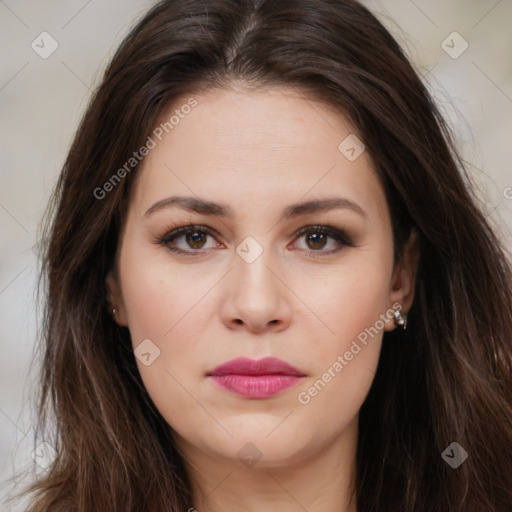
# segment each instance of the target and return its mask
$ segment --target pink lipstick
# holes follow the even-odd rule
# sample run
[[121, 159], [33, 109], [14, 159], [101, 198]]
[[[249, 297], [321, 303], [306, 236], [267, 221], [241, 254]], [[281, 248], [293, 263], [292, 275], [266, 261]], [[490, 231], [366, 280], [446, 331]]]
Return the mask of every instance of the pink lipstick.
[[296, 385], [305, 375], [304, 373], [278, 358], [268, 357], [258, 360], [254, 360], [247, 358], [237, 358], [222, 364], [214, 369], [207, 373], [214, 383], [223, 389], [248, 398], [265, 398], [270, 397]]

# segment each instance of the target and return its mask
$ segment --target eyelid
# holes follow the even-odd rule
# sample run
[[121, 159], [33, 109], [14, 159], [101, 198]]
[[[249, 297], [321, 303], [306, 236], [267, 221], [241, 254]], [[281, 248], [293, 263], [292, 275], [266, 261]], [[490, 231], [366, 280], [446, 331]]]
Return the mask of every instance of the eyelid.
[[217, 232], [208, 226], [192, 224], [187, 224], [175, 228], [167, 229], [166, 234], [162, 237], [158, 237], [159, 240], [165, 241], [169, 241], [174, 238], [181, 236], [190, 232], [195, 231], [193, 230], [204, 232], [212, 236], [218, 236]]
[[[313, 232], [323, 233], [338, 243], [339, 247], [335, 249], [327, 250], [311, 250], [305, 249], [306, 252], [314, 257], [336, 253], [344, 247], [357, 247], [353, 239], [345, 230], [333, 226], [329, 223], [325, 224], [311, 224], [302, 227], [293, 234], [294, 241], [306, 233]], [[200, 249], [196, 250], [184, 250], [174, 247], [172, 248], [168, 246], [174, 240], [194, 231], [201, 232], [216, 239], [217, 243], [222, 243], [217, 240], [219, 236], [216, 230], [204, 225], [198, 225], [190, 223], [190, 224], [180, 226], [173, 229], [168, 229], [165, 235], [156, 239], [156, 243], [166, 246], [173, 252], [191, 257], [204, 255], [209, 249], [204, 250]]]
[[[354, 240], [346, 231], [346, 230], [335, 227], [328, 223], [325, 224], [309, 225], [302, 228], [294, 234], [295, 237], [303, 235], [304, 233], [317, 231], [324, 233], [334, 239], [339, 241], [345, 245], [350, 246], [355, 246]], [[319, 251], [313, 251], [316, 252], [321, 252]]]

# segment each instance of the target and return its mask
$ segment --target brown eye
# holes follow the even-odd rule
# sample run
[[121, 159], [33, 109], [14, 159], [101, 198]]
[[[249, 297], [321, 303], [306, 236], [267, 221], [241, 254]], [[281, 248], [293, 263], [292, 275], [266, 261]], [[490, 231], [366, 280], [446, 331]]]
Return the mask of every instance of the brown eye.
[[[312, 257], [331, 254], [339, 251], [344, 247], [354, 247], [355, 245], [350, 237], [345, 233], [335, 228], [328, 226], [308, 226], [300, 231], [297, 235], [299, 239], [305, 239], [305, 247], [302, 248]], [[214, 233], [209, 228], [198, 226], [188, 225], [176, 229], [166, 234], [159, 242], [163, 245], [167, 246], [170, 251], [189, 256], [199, 256], [205, 253], [206, 249], [219, 247], [220, 243], [209, 247], [207, 245], [208, 237], [215, 239]], [[330, 249], [326, 249], [330, 242], [334, 242], [334, 246]]]
[[323, 249], [325, 246], [327, 242], [328, 236], [323, 233], [313, 232], [313, 233], [306, 236], [307, 244], [308, 242], [309, 246], [312, 250], [316, 250]]
[[[300, 231], [298, 234], [299, 239], [303, 237], [305, 246], [304, 250], [312, 256], [328, 255], [337, 252], [344, 247], [354, 247], [355, 245], [350, 236], [343, 232], [335, 228], [328, 226], [308, 226]], [[330, 240], [334, 241], [334, 246], [330, 249], [326, 249]]]
[[173, 252], [184, 254], [198, 253], [195, 255], [198, 255], [203, 252], [202, 249], [208, 249], [207, 245], [208, 237], [214, 238], [213, 234], [210, 230], [196, 226], [190, 225], [188, 226], [180, 227], [166, 234], [159, 242]]
[[199, 231], [195, 231], [186, 234], [185, 237], [186, 243], [192, 248], [201, 249], [205, 243], [208, 235], [203, 232]]

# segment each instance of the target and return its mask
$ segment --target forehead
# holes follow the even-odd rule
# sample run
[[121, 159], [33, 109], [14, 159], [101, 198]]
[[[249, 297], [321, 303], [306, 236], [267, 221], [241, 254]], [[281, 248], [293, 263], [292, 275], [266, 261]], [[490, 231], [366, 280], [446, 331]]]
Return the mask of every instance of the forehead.
[[[382, 188], [369, 155], [364, 151], [355, 159], [347, 159], [346, 145], [353, 146], [357, 155], [361, 149], [357, 142], [360, 138], [347, 118], [330, 106], [305, 97], [293, 89], [279, 88], [254, 91], [215, 89], [198, 95], [181, 97], [165, 112], [151, 136], [155, 144], [139, 167], [134, 201], [136, 208], [141, 215], [156, 201], [175, 194], [194, 195], [214, 201], [232, 204], [234, 209], [248, 202], [254, 207], [270, 208], [275, 204], [338, 194], [358, 202], [365, 209], [373, 210], [375, 215], [382, 215], [386, 206]], [[195, 103], [192, 108], [183, 107]]]

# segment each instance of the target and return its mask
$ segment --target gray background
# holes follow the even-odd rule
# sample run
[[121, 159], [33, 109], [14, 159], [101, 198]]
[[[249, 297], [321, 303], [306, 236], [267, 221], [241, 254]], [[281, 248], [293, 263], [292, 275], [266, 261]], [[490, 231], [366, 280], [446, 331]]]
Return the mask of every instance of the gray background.
[[[0, 313], [0, 506], [12, 484], [5, 481], [32, 461], [33, 441], [30, 428], [34, 418], [28, 401], [37, 388], [33, 381], [36, 369], [29, 366], [34, 350], [38, 316], [35, 305], [38, 231], [41, 216], [87, 102], [115, 48], [132, 24], [154, 2], [141, 0], [76, 0], [70, 1], [0, 0], [1, 69], [0, 74], [0, 139], [2, 148], [0, 171]], [[376, 13], [404, 47], [424, 78], [453, 129], [485, 210], [501, 233], [508, 248], [512, 250], [512, 101], [512, 0], [495, 0], [382, 0], [364, 2]], [[58, 42], [58, 49], [44, 60], [30, 47], [44, 30]], [[455, 30], [469, 43], [468, 49], [458, 58], [448, 55], [441, 44]], [[447, 40], [453, 54], [462, 48], [463, 41], [452, 37]]]

